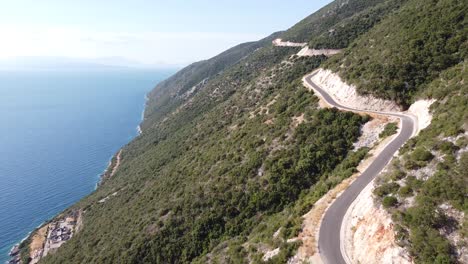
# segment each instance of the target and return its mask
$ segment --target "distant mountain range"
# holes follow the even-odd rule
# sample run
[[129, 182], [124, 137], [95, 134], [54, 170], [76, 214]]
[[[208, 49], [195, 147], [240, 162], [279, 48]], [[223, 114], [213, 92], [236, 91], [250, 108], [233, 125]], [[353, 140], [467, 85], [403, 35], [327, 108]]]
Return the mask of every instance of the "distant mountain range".
[[182, 65], [172, 65], [163, 63], [157, 64], [145, 64], [127, 59], [122, 57], [113, 57], [91, 58], [90, 59], [84, 58], [54, 57], [32, 57], [16, 57], [0, 59], [0, 70], [81, 70], [126, 69], [145, 69], [180, 68]]

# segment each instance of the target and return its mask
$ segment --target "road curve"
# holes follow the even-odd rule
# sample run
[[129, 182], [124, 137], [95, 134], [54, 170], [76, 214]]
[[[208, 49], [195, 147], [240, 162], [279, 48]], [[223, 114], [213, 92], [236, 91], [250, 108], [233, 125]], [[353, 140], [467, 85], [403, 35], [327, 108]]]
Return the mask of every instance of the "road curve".
[[398, 135], [389, 143], [368, 167], [332, 204], [326, 212], [322, 220], [319, 232], [319, 239], [318, 243], [319, 251], [323, 261], [328, 264], [346, 264], [345, 257], [342, 255], [340, 241], [340, 232], [344, 216], [352, 203], [360, 193], [382, 170], [391, 159], [395, 152], [412, 136], [415, 126], [415, 121], [411, 116], [399, 113], [391, 112], [387, 112], [371, 111], [351, 108], [339, 104], [327, 93], [312, 81], [311, 79], [317, 72], [308, 75], [304, 78], [305, 82], [329, 104], [342, 110], [348, 111], [372, 113], [397, 117], [401, 120], [401, 128]]

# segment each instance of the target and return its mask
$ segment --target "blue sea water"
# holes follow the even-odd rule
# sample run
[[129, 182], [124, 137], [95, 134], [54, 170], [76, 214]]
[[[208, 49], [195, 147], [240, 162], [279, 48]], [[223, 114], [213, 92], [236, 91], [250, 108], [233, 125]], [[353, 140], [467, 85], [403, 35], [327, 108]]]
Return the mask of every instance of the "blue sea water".
[[36, 227], [94, 190], [100, 175], [107, 166], [112, 155], [137, 135], [137, 129], [144, 107], [144, 97], [155, 85], [159, 81], [169, 75], [171, 71], [104, 70], [100, 71], [42, 71], [0, 72], [0, 263], [4, 263], [8, 258], [8, 250]]

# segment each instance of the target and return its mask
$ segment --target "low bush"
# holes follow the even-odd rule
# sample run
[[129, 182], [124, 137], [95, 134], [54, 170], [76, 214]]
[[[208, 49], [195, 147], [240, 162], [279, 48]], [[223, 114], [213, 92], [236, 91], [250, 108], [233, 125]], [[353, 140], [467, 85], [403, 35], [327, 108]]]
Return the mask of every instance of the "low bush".
[[379, 134], [379, 138], [385, 138], [389, 136], [393, 135], [397, 133], [398, 127], [396, 123], [388, 123], [385, 127], [383, 131]]
[[421, 161], [425, 162], [429, 161], [434, 157], [431, 152], [421, 147], [419, 147], [414, 150], [410, 157], [414, 160], [417, 161]]
[[386, 208], [393, 207], [398, 204], [398, 199], [392, 196], [386, 196], [382, 201], [382, 205]]
[[413, 189], [409, 186], [405, 186], [401, 187], [399, 191], [399, 195], [402, 197], [408, 197], [412, 196], [413, 192]]
[[375, 187], [374, 194], [379, 197], [383, 197], [387, 195], [392, 194], [397, 192], [400, 186], [396, 183], [392, 182], [393, 183], [386, 183], [376, 188]]

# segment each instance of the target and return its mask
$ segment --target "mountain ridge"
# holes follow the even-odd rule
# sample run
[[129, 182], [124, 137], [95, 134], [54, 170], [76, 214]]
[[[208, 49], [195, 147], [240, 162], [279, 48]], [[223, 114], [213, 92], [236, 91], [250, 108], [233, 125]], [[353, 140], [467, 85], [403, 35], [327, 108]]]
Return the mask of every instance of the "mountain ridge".
[[[276, 33], [260, 41], [239, 45], [211, 59], [192, 64], [157, 86], [149, 95], [141, 135], [122, 149], [119, 170], [94, 192], [63, 213], [83, 212], [83, 224], [79, 232], [56, 252], [42, 259], [43, 263], [79, 262], [100, 263], [188, 263], [228, 263], [251, 262], [286, 263], [300, 245], [294, 239], [301, 230], [302, 216], [327, 192], [352, 174], [369, 149], [363, 148], [353, 151], [353, 143], [360, 137], [362, 125], [369, 121], [370, 117], [319, 107], [317, 98], [302, 85], [301, 78], [321, 65], [334, 69], [347, 81], [357, 79], [339, 67], [347, 60], [378, 61], [379, 55], [374, 53], [352, 57], [367, 51], [361, 48], [379, 31], [400, 29], [389, 26], [402, 21], [409, 21], [427, 31], [426, 25], [410, 19], [406, 10], [422, 5], [427, 15], [435, 15], [430, 6], [422, 0], [392, 1], [339, 0], [330, 4], [284, 32]], [[449, 248], [453, 243], [443, 236], [434, 235], [434, 229], [445, 222], [431, 223], [426, 234], [416, 227], [417, 219], [427, 215], [414, 209], [408, 211], [393, 204], [390, 209], [398, 225], [398, 243], [408, 248], [418, 263], [429, 263], [436, 260], [454, 262], [460, 257]], [[450, 136], [458, 137], [464, 133], [466, 111], [463, 105], [464, 95], [459, 93], [466, 85], [460, 80], [454, 90], [440, 88], [434, 83], [429, 89], [424, 81], [414, 94], [403, 93], [398, 103], [406, 105], [417, 97], [437, 97], [440, 102], [431, 108], [436, 112], [445, 108], [454, 109], [461, 120], [445, 123], [438, 121], [427, 129], [437, 137], [441, 130], [451, 131]], [[328, 59], [324, 56], [297, 57], [298, 47], [274, 47], [271, 42], [277, 38], [292, 41], [307, 42], [311, 45], [347, 45], [342, 53]], [[444, 143], [431, 141], [425, 132], [404, 146], [401, 154], [415, 159], [407, 168], [425, 167], [428, 161], [418, 160], [428, 155], [422, 148]], [[434, 70], [435, 75], [452, 69], [458, 77], [465, 53], [454, 54], [457, 60]], [[379, 190], [385, 190], [378, 200], [387, 201], [402, 191], [385, 181]], [[460, 14], [450, 6], [467, 7], [461, 0], [437, 0], [447, 14]], [[460, 141], [451, 153], [456, 158], [443, 166], [453, 169], [463, 165], [457, 155], [467, 144]], [[408, 178], [414, 192], [433, 191], [418, 179]], [[387, 96], [373, 86], [366, 87], [355, 81], [357, 89], [381, 97]], [[464, 31], [459, 29], [466, 19], [451, 20], [456, 25], [448, 29], [457, 36]], [[366, 63], [353, 66], [356, 73], [369, 72]], [[426, 248], [420, 242], [425, 236], [438, 242]], [[27, 241], [21, 245], [24, 261], [29, 257]], [[264, 259], [265, 252], [278, 248], [276, 255]], [[457, 49], [463, 50], [463, 38], [457, 37]], [[384, 42], [378, 42], [383, 51], [392, 48]], [[420, 51], [410, 46], [416, 57], [422, 57]], [[463, 202], [457, 201], [456, 208], [463, 209]], [[400, 53], [389, 53], [390, 61]], [[438, 74], [426, 81], [436, 82]], [[404, 71], [403, 78], [410, 78], [410, 74]], [[447, 198], [439, 194], [440, 202]], [[457, 95], [448, 100], [448, 94]]]

